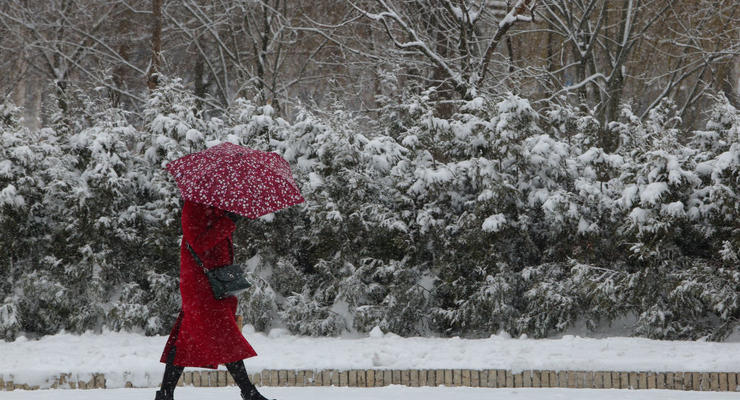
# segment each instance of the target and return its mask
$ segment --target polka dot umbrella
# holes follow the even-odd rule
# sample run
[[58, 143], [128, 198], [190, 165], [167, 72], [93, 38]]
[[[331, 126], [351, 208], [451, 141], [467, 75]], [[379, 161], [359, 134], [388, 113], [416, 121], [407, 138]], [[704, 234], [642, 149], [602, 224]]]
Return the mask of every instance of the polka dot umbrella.
[[215, 207], [254, 219], [304, 201], [292, 176], [289, 163], [276, 153], [259, 151], [230, 143], [223, 143], [205, 150], [182, 157], [167, 164], [166, 168], [174, 177], [184, 199], [198, 203]]

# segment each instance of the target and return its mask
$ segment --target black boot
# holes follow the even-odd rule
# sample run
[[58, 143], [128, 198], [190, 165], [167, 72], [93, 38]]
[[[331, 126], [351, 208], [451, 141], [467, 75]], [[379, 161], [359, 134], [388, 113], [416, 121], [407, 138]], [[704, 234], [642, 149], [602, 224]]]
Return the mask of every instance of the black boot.
[[173, 400], [174, 396], [174, 391], [176, 387], [178, 381], [185, 367], [178, 366], [168, 363], [165, 368], [164, 374], [160, 390], [156, 392], [155, 400]]
[[242, 399], [247, 400], [269, 400], [263, 396], [252, 383], [249, 378], [247, 371], [242, 360], [235, 362], [226, 364], [227, 369], [234, 379], [234, 380], [241, 390]]
[[252, 386], [253, 387], [247, 391], [246, 393], [242, 390], [241, 395], [243, 400], [269, 400], [259, 393], [256, 387]]
[[157, 391], [155, 396], [155, 400], [173, 400], [173, 393], [174, 392], [163, 389], [158, 391]]

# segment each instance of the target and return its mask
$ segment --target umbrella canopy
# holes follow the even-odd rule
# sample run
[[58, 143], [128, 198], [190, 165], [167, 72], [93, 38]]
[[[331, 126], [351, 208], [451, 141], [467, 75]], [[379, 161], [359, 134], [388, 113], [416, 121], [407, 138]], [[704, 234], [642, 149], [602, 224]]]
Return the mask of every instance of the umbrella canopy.
[[253, 219], [299, 203], [304, 201], [292, 176], [289, 164], [279, 154], [251, 149], [230, 143], [223, 143], [206, 150], [184, 156], [167, 164], [166, 168], [174, 177], [184, 199], [230, 211]]

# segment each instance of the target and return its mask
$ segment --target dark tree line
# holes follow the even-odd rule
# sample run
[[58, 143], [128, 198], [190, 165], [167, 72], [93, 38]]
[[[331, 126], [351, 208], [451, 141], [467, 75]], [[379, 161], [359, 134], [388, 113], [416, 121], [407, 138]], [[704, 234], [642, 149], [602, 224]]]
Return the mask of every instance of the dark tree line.
[[602, 146], [615, 146], [609, 123], [618, 120], [620, 107], [627, 103], [643, 119], [665, 99], [671, 99], [679, 107], [678, 126], [691, 127], [705, 119], [701, 114], [709, 95], [721, 92], [737, 107], [740, 41], [735, 0], [682, 2], [673, 0], [522, 0], [512, 1], [470, 0], [385, 0], [298, 2], [282, 0], [247, 1], [161, 0], [54, 0], [46, 2], [13, 0], [0, 4], [0, 51], [4, 76], [0, 84], [0, 94], [27, 108], [31, 118], [45, 118], [38, 100], [54, 90], [62, 112], [69, 85], [106, 91], [115, 103], [135, 111], [142, 107], [148, 90], [156, 86], [157, 73], [180, 77], [206, 107], [224, 110], [241, 97], [272, 104], [283, 116], [293, 118], [298, 104], [320, 109], [338, 100], [350, 105], [352, 111], [372, 114], [382, 97], [398, 98], [405, 89], [421, 91], [434, 87], [438, 110], [450, 116], [463, 99], [510, 92], [531, 98], [539, 110], [553, 103], [575, 105], [592, 114], [602, 126]]

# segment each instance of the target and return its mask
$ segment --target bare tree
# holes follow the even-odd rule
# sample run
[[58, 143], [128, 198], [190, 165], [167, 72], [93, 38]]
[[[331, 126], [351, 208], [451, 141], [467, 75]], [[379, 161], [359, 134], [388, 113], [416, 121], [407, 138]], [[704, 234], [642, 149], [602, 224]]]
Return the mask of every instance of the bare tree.
[[731, 101], [736, 102], [737, 80], [732, 77], [733, 63], [740, 55], [740, 11], [736, 0], [708, 1], [702, 0], [688, 4], [672, 4], [667, 11], [669, 21], [662, 26], [664, 30], [660, 36], [672, 39], [646, 42], [646, 52], [662, 55], [666, 59], [667, 68], [638, 78], [644, 81], [646, 89], [653, 88], [654, 94], [642, 112], [643, 118], [665, 98], [672, 98], [679, 103], [678, 116], [683, 119], [687, 118], [690, 110], [704, 99], [709, 91], [723, 91]]
[[[0, 70], [4, 72], [0, 76], [0, 101], [10, 97], [14, 93], [16, 93], [16, 103], [22, 103], [25, 96], [25, 82], [22, 78], [27, 67], [25, 63], [25, 59], [22, 54], [22, 38], [14, 36], [10, 27], [6, 24], [0, 24]], [[0, 3], [0, 13], [8, 13], [10, 4]]]
[[575, 95], [574, 101], [593, 111], [603, 127], [602, 145], [608, 148], [616, 144], [608, 132], [608, 123], [617, 119], [621, 105], [629, 95], [638, 96], [641, 113], [644, 117], [667, 96], [679, 97], [676, 92], [685, 90], [688, 82], [692, 88], [682, 95], [685, 99], [680, 111], [681, 116], [713, 85], [707, 73], [738, 54], [738, 41], [731, 39], [737, 28], [727, 24], [719, 31], [709, 28], [718, 21], [737, 24], [732, 0], [693, 5], [671, 0], [544, 0], [537, 13], [547, 25], [546, 29], [559, 39], [559, 50], [550, 55], [560, 62], [561, 66], [558, 70], [549, 69], [548, 80], [553, 89], [549, 99], [556, 99], [563, 95]]
[[[176, 31], [187, 43], [191, 43], [197, 60], [195, 71], [201, 81], [206, 79], [223, 106], [228, 106], [236, 97], [255, 95], [262, 104], [269, 103], [276, 107], [289, 98], [290, 88], [310, 77], [305, 74], [321, 48], [320, 42], [312, 48], [299, 40], [297, 32], [292, 28], [292, 21], [299, 8], [286, 0], [241, 1], [237, 2], [223, 0], [206, 2], [193, 0], [169, 3], [162, 11]], [[195, 82], [202, 93], [205, 89], [204, 83]]]
[[673, 1], [663, 1], [621, 0], [617, 1], [601, 0], [545, 0], [542, 5], [540, 14], [555, 34], [562, 38], [562, 49], [570, 52], [565, 58], [569, 60], [563, 68], [563, 74], [567, 80], [556, 94], [575, 92], [583, 102], [588, 100], [595, 105], [597, 118], [603, 123], [615, 120], [622, 100], [627, 70], [634, 50], [646, 36], [647, 31], [663, 16]]
[[[374, 65], [407, 65], [407, 76], [422, 81], [424, 86], [437, 86], [443, 100], [453, 98], [453, 93], [464, 99], [472, 99], [488, 86], [492, 62], [509, 30], [518, 22], [531, 22], [536, 0], [517, 0], [509, 7], [506, 2], [478, 0], [418, 0], [410, 1], [376, 0], [361, 3], [349, 2], [351, 8], [342, 21], [332, 24], [312, 20], [312, 28], [304, 28], [320, 35], [348, 54], [363, 58]], [[379, 47], [377, 41], [367, 41], [354, 27], [369, 22], [388, 40]]]
[[376, 111], [385, 99], [397, 98], [401, 91], [419, 91], [434, 87], [432, 95], [442, 116], [451, 113], [460, 99], [513, 91], [544, 104], [561, 101], [579, 105], [598, 119], [603, 127], [602, 146], [615, 145], [607, 126], [618, 118], [621, 105], [628, 102], [643, 118], [667, 98], [675, 102], [679, 119], [690, 125], [710, 94], [722, 91], [737, 105], [740, 48], [740, 13], [736, 0], [476, 0], [327, 0], [312, 2], [281, 0], [50, 0], [46, 1], [10, 0], [0, 2], [0, 91], [4, 99], [12, 92], [19, 102], [34, 95], [26, 83], [38, 82], [56, 92], [61, 113], [68, 109], [66, 91], [71, 83], [84, 88], [105, 88], [114, 104], [135, 109], [145, 102], [147, 87], [155, 87], [157, 73], [181, 77], [202, 103], [213, 109], [227, 108], [239, 96], [272, 105], [286, 116], [293, 102], [313, 103], [319, 111], [331, 102], [344, 103], [349, 110]]
[[[115, 48], [116, 28], [122, 29], [121, 25], [111, 25], [110, 20], [116, 20], [132, 7], [126, 0], [103, 2], [88, 0], [53, 0], [42, 2], [34, 2], [18, 0], [7, 0], [0, 9], [0, 26], [7, 34], [8, 41], [12, 41], [11, 47], [4, 50], [23, 58], [26, 66], [25, 74], [31, 77], [38, 77], [53, 84], [57, 95], [57, 104], [63, 115], [67, 110], [66, 90], [72, 80], [96, 87], [106, 87], [111, 91], [127, 97], [142, 100], [135, 92], [125, 89], [123, 82], [111, 81], [110, 68], [117, 67], [119, 78], [125, 70], [133, 71], [139, 76], [145, 76], [147, 71], [132, 63], [128, 54], [121, 54]], [[119, 42], [118, 50], [129, 48]]]

